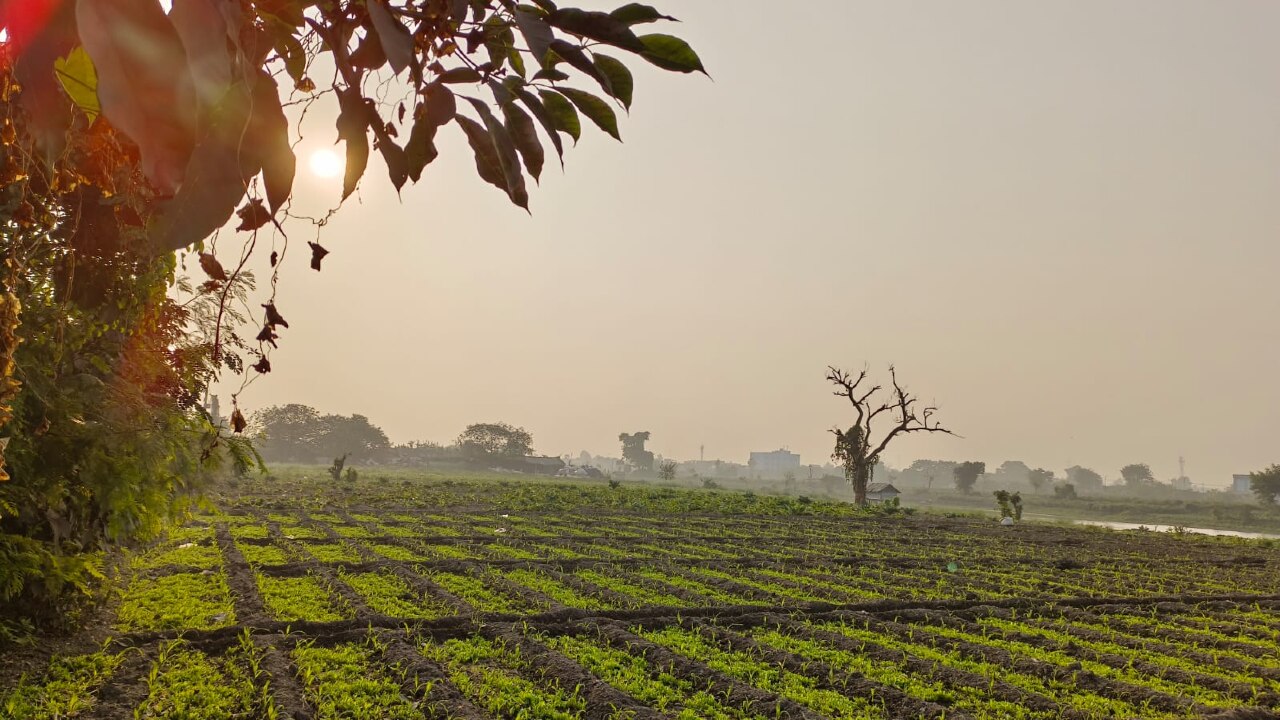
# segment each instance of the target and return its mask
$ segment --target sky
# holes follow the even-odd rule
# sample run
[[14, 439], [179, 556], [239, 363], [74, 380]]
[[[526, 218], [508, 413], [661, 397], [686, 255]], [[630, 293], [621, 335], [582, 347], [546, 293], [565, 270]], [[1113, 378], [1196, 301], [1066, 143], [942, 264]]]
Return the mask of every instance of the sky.
[[[920, 458], [986, 461], [990, 469], [1009, 458], [1056, 470], [1082, 463], [1113, 479], [1128, 462], [1148, 462], [1161, 480], [1176, 476], [1180, 455], [1193, 482], [1213, 486], [1280, 460], [1280, 289], [1280, 89], [1279, 4], [1269, 0], [992, 2], [823, 1], [795, 5], [742, 0], [658, 4], [683, 22], [669, 28], [697, 48], [712, 77], [663, 73], [635, 59], [636, 97], [618, 143], [591, 127], [531, 192], [531, 215], [479, 179], [461, 132], [451, 125], [421, 183], [396, 194], [375, 154], [361, 188], [319, 232], [330, 253], [320, 274], [308, 269], [304, 243], [316, 230], [293, 222], [276, 304], [290, 323], [272, 357], [273, 371], [240, 393], [242, 410], [297, 401], [330, 413], [366, 415], [395, 441], [450, 441], [470, 422], [505, 421], [528, 428], [541, 454], [619, 454], [618, 433], [651, 430], [649, 448], [666, 457], [746, 461], [749, 451], [789, 448], [810, 464], [828, 461], [832, 427], [851, 418], [823, 378], [827, 365], [869, 369], [881, 380], [891, 362], [907, 388], [940, 407], [937, 417], [962, 437], [904, 435], [885, 454], [892, 467]], [[305, 171], [294, 188], [299, 212], [336, 206], [341, 182]], [[333, 143], [332, 115], [317, 109], [303, 127], [302, 162]], [[244, 239], [222, 235], [219, 256]]]

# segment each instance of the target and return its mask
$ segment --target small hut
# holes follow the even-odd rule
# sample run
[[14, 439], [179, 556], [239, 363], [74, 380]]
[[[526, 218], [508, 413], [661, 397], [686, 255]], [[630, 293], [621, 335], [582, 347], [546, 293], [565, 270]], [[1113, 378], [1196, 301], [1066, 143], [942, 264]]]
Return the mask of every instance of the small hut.
[[872, 483], [867, 486], [867, 491], [866, 496], [869, 503], [881, 503], [897, 497], [902, 493], [890, 483]]

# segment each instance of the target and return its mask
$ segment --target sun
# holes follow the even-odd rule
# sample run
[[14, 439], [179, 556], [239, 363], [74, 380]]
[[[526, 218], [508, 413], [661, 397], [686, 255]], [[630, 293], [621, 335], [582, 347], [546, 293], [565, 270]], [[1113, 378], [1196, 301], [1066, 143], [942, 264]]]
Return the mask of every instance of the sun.
[[312, 173], [318, 177], [325, 178], [335, 177], [342, 174], [345, 168], [345, 162], [337, 153], [328, 149], [320, 149], [311, 153], [309, 160], [309, 166]]

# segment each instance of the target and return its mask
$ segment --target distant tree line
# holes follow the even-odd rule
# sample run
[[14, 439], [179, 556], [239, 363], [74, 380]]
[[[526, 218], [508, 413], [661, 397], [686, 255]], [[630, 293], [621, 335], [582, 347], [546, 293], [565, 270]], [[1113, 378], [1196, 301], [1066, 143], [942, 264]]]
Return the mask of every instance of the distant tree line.
[[505, 423], [478, 423], [467, 426], [452, 445], [412, 441], [399, 445], [391, 443], [384, 431], [363, 415], [322, 414], [313, 407], [300, 404], [289, 404], [262, 409], [251, 417], [251, 435], [258, 450], [267, 462], [283, 463], [328, 464], [338, 457], [350, 462], [410, 465], [449, 460], [487, 465], [533, 456], [533, 436], [528, 430]]

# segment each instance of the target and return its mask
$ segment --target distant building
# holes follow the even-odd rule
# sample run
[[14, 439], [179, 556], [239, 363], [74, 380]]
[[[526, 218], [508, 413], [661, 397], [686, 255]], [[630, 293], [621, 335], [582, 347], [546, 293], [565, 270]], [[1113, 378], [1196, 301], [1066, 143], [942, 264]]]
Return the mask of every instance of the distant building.
[[867, 500], [871, 503], [877, 503], [886, 501], [897, 497], [901, 494], [892, 484], [886, 483], [870, 483], [867, 487]]
[[1243, 494], [1247, 494], [1251, 492], [1251, 477], [1247, 474], [1235, 474], [1231, 477], [1233, 478], [1232, 490], [1237, 493]]
[[801, 465], [800, 460], [800, 455], [783, 449], [769, 452], [751, 452], [748, 464], [752, 477], [757, 478], [782, 478], [788, 473], [798, 474]]

